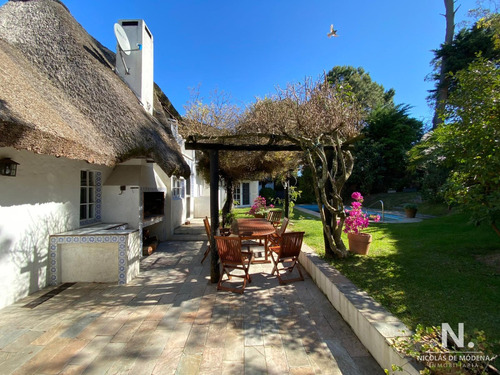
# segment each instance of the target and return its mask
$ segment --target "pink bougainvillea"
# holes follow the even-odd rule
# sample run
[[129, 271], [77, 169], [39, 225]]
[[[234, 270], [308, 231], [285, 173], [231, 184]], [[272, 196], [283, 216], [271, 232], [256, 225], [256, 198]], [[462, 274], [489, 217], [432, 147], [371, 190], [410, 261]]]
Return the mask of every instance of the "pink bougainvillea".
[[[257, 214], [263, 214], [267, 212], [269, 208], [267, 207], [265, 198], [261, 196], [258, 196], [254, 201], [248, 213], [248, 214], [252, 215]], [[272, 208], [275, 206], [271, 205], [268, 207]]]
[[[352, 209], [345, 211], [349, 214], [345, 220], [345, 224], [344, 233], [360, 233], [361, 231], [369, 226], [369, 218], [361, 209], [362, 205], [363, 197], [359, 192], [354, 192], [350, 197], [355, 200], [351, 205]], [[370, 215], [373, 217], [373, 221], [377, 222], [381, 219], [379, 215]]]

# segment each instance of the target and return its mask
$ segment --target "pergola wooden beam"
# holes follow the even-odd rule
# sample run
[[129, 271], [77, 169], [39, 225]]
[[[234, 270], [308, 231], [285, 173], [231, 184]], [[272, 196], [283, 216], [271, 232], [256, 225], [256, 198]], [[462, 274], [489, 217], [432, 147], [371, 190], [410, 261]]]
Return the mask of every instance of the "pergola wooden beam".
[[[266, 137], [270, 139], [267, 144], [236, 144], [216, 142], [198, 142], [198, 139], [203, 140], [209, 140], [214, 138], [189, 136], [184, 145], [186, 150], [195, 150], [208, 151], [210, 155], [210, 204], [211, 226], [211, 237], [210, 241], [211, 251], [211, 283], [218, 282], [220, 276], [218, 266], [218, 256], [214, 236], [216, 235], [219, 224], [219, 203], [218, 199], [219, 193], [219, 151], [265, 151], [269, 152], [286, 151], [304, 151], [299, 144], [275, 144], [275, 142], [281, 138], [271, 135], [250, 135], [247, 137]], [[353, 147], [353, 143], [365, 137], [361, 135], [342, 145], [342, 149], [349, 149]], [[288, 184], [287, 185], [285, 203], [285, 216], [288, 217], [289, 209]], [[241, 139], [243, 136], [233, 136], [229, 135], [215, 138], [220, 140], [233, 139]], [[324, 147], [325, 150], [333, 150], [334, 146], [329, 145]]]

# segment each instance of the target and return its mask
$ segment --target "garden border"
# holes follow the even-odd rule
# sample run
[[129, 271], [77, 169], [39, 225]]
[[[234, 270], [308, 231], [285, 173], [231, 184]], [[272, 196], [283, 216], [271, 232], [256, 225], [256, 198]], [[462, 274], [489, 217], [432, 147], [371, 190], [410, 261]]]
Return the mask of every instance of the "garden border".
[[304, 242], [299, 258], [299, 262], [308, 273], [333, 306], [342, 316], [345, 321], [349, 324], [356, 335], [382, 368], [391, 370], [392, 364], [403, 367], [403, 374], [420, 375], [416, 361], [397, 352], [391, 345], [396, 337], [410, 336], [412, 333], [405, 324], [388, 312], [377, 302], [365, 292], [356, 287], [353, 283], [336, 269], [324, 261], [308, 246]]

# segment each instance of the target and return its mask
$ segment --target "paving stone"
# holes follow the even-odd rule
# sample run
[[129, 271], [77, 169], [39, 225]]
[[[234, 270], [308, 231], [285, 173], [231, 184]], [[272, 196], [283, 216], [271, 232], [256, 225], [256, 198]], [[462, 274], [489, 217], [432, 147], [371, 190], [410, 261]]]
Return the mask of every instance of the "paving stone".
[[[135, 359], [128, 373], [132, 375], [151, 375], [157, 363], [157, 358], [149, 356], [146, 357], [140, 356]], [[117, 373], [115, 369], [111, 368], [108, 372], [109, 374], [113, 374]]]
[[202, 359], [202, 354], [188, 354], [184, 353], [181, 357], [175, 374], [198, 374], [199, 370]]
[[302, 344], [302, 340], [298, 337], [286, 335], [287, 336], [282, 336], [283, 344], [289, 366], [291, 367], [296, 367], [309, 366], [309, 361], [305, 349]]
[[74, 356], [73, 356], [69, 362], [69, 364], [78, 365], [83, 365], [88, 366], [94, 359], [94, 358], [98, 356], [100, 352], [111, 340], [111, 336], [98, 336], [92, 340], [81, 350]]
[[[325, 340], [339, 368], [343, 374], [348, 375], [360, 375], [362, 374], [354, 361], [347, 351], [342, 345], [340, 341], [336, 340]], [[369, 373], [365, 375], [370, 375]]]
[[245, 374], [266, 374], [267, 372], [266, 360], [265, 349], [263, 345], [258, 346], [246, 346], [244, 354], [244, 370]]
[[272, 375], [274, 374], [279, 375], [288, 373], [289, 371], [288, 363], [284, 349], [282, 345], [267, 345], [264, 347], [265, 351], [266, 365], [267, 369], [267, 373]]
[[59, 374], [74, 357], [87, 345], [89, 341], [85, 340], [81, 340], [75, 339], [68, 343], [69, 344], [61, 348], [61, 350], [53, 357], [49, 360], [45, 361], [41, 367], [40, 366], [39, 372], [43, 374]]
[[3, 352], [17, 352], [21, 350], [25, 347], [31, 344], [41, 336], [44, 332], [29, 330], [19, 330], [16, 332], [25, 331], [22, 335], [18, 336], [16, 333], [17, 338], [11, 342], [7, 345], [0, 349]]
[[206, 343], [207, 336], [209, 327], [206, 325], [193, 325], [190, 332], [185, 344], [184, 353], [190, 355], [199, 354], [203, 354]]
[[62, 333], [61, 332], [61, 337], [75, 338], [76, 337], [90, 324], [96, 320], [101, 314], [102, 313], [89, 313], [82, 317], [72, 324]]
[[222, 373], [224, 353], [224, 351], [219, 348], [214, 348], [206, 347], [203, 352], [202, 358], [200, 366], [200, 374], [211, 374], [218, 375]]
[[154, 368], [152, 374], [157, 375], [162, 375], [175, 374], [180, 360], [182, 355], [183, 347], [171, 347], [167, 345], [161, 355], [158, 359]]
[[11, 374], [16, 375], [22, 375], [36, 373], [47, 361], [52, 359], [59, 351], [69, 343], [71, 339], [65, 338], [56, 338], [49, 343], [49, 344], [45, 346], [39, 351], [28, 361]]
[[[128, 285], [77, 283], [32, 310], [21, 307], [55, 288], [48, 288], [0, 311], [0, 373], [28, 373], [77, 375], [98, 373], [119, 374], [274, 374], [341, 374], [377, 375], [383, 372], [327, 299], [307, 275], [305, 281], [281, 286], [275, 276], [270, 275], [271, 264], [256, 264], [251, 267], [252, 282], [247, 287], [243, 295], [217, 291], [216, 285], [209, 283], [210, 263], [200, 264], [202, 242], [180, 242], [170, 241], [161, 244], [155, 253], [141, 260], [141, 274]], [[364, 312], [380, 322], [389, 322], [372, 306], [368, 306]], [[354, 294], [350, 297], [359, 303], [365, 300], [364, 294], [355, 294], [349, 283], [343, 287]]]
[[1, 367], [2, 371], [6, 374], [10, 374], [23, 366], [28, 362], [44, 348], [41, 346], [33, 346], [31, 345], [26, 347], [18, 352], [14, 353], [9, 353], [8, 357], [1, 363]]
[[69, 364], [58, 374], [61, 375], [78, 375], [82, 374], [85, 369], [87, 365], [77, 365]]
[[222, 375], [226, 375], [243, 374], [245, 373], [245, 367], [243, 361], [230, 361], [224, 360], [226, 361], [223, 361]]
[[29, 331], [28, 329], [17, 329], [11, 328], [13, 329], [4, 329], [4, 332], [0, 332], [0, 349], [2, 349], [7, 346], [14, 342]]

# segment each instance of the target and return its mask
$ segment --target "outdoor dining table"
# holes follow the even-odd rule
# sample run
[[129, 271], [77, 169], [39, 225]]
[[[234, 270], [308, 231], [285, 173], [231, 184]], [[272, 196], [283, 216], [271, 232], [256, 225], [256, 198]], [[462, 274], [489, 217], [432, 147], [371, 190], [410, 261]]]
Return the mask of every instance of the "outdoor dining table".
[[264, 240], [264, 260], [260, 259], [252, 261], [255, 263], [269, 263], [270, 261], [268, 258], [268, 236], [275, 232], [275, 229], [272, 223], [263, 218], [251, 218], [247, 219], [238, 219], [233, 222], [233, 229], [232, 227], [233, 234], [238, 235], [242, 241], [247, 240]]

